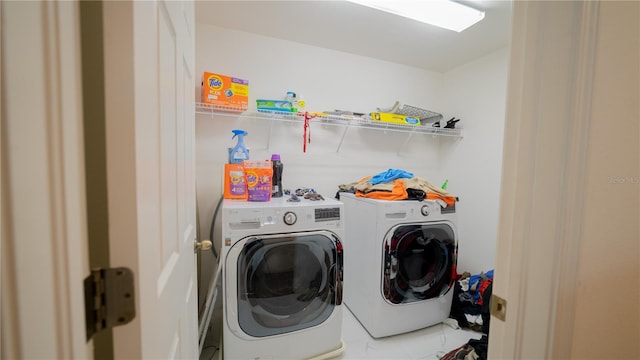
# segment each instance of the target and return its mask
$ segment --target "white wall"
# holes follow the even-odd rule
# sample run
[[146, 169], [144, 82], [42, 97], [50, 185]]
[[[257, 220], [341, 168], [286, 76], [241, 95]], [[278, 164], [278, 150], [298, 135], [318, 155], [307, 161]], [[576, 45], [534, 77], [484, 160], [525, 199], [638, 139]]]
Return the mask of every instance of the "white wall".
[[447, 109], [455, 109], [451, 113], [462, 120], [458, 123], [464, 128], [464, 138], [455, 145], [444, 152], [444, 173], [449, 177], [448, 190], [460, 197], [457, 209], [460, 224], [459, 229], [459, 270], [474, 273], [485, 272], [494, 268], [502, 159], [503, 139], [506, 99], [506, 89], [509, 51], [505, 48], [459, 67], [445, 74], [444, 79], [444, 104]]
[[[312, 141], [306, 153], [302, 152], [302, 124], [276, 124], [267, 150], [269, 125], [262, 120], [202, 115], [196, 116], [196, 142], [198, 199], [202, 232], [207, 235], [215, 205], [221, 194], [222, 167], [227, 161], [227, 148], [234, 145], [231, 129], [241, 128], [250, 132], [245, 141], [251, 149], [251, 159], [268, 159], [272, 153], [280, 153], [284, 164], [283, 184], [285, 188], [313, 187], [325, 196], [333, 197], [339, 185], [392, 168], [405, 169], [438, 185], [449, 178], [449, 190], [461, 197], [460, 208], [474, 206], [460, 211], [460, 233], [470, 239], [461, 239], [459, 270], [464, 271], [485, 271], [492, 267], [494, 258], [498, 194], [506, 80], [506, 49], [446, 74], [441, 74], [337, 51], [201, 24], [196, 25], [196, 70], [199, 75], [206, 70], [249, 80], [250, 106], [255, 110], [255, 100], [259, 98], [281, 99], [287, 91], [295, 91], [305, 99], [309, 110], [320, 111], [339, 109], [366, 112], [392, 105], [395, 100], [442, 113], [447, 120], [454, 115], [463, 118], [464, 138], [460, 140], [422, 135], [414, 135], [405, 147], [400, 148], [406, 139], [406, 134], [349, 128], [340, 152], [335, 152], [344, 128], [333, 126], [311, 125]], [[480, 259], [473, 259], [470, 254], [479, 250]], [[484, 161], [489, 168], [483, 168], [479, 161]], [[475, 126], [489, 122], [490, 126]], [[200, 94], [199, 83], [195, 93]]]

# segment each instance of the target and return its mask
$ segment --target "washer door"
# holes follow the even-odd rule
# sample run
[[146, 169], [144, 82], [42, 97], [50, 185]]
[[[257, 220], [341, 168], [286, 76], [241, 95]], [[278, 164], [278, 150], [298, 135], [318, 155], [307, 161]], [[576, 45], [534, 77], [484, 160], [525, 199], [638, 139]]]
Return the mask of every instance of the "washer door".
[[237, 259], [237, 306], [238, 324], [245, 334], [255, 337], [262, 337], [286, 333], [315, 326], [329, 318], [335, 307], [342, 303], [342, 247], [337, 236], [329, 231], [262, 236], [248, 238], [233, 246], [242, 246]]
[[393, 228], [388, 232], [384, 242], [384, 261], [382, 288], [383, 295], [387, 301], [393, 304], [409, 303], [439, 297], [449, 291], [453, 284], [456, 271], [456, 248], [455, 233], [453, 227], [445, 222], [433, 223], [400, 225]]

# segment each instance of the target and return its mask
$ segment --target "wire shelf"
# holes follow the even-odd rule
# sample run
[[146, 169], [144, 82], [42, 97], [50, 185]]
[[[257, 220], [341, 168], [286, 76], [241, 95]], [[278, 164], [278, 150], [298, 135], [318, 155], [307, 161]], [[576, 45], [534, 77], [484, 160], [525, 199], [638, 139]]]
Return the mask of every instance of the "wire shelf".
[[453, 129], [437, 127], [430, 125], [404, 125], [373, 121], [368, 116], [344, 115], [338, 115], [316, 112], [303, 112], [293, 113], [261, 110], [256, 113], [249, 113], [237, 108], [225, 107], [201, 103], [195, 103], [195, 110], [196, 114], [202, 114], [211, 116], [213, 118], [217, 116], [229, 116], [239, 118], [259, 120], [264, 120], [270, 123], [267, 148], [269, 148], [271, 141], [271, 134], [274, 122], [305, 124], [305, 115], [310, 118], [309, 124], [317, 124], [344, 127], [336, 152], [339, 152], [341, 148], [348, 130], [351, 128], [359, 128], [387, 132], [396, 132], [409, 134], [397, 152], [399, 155], [401, 149], [407, 144], [414, 134], [427, 134], [432, 136], [462, 138], [462, 134], [460, 129]]
[[[361, 117], [352, 115], [334, 115], [323, 113], [315, 113], [311, 112], [313, 118], [309, 124], [317, 123], [325, 125], [356, 127], [385, 131], [400, 132], [418, 134], [428, 134], [440, 136], [462, 137], [461, 130], [435, 127], [428, 125], [413, 126], [380, 122], [375, 122], [365, 117]], [[271, 121], [294, 122], [304, 122], [304, 112], [295, 113], [266, 111], [260, 111], [256, 113], [248, 113], [236, 108], [224, 107], [209, 104], [199, 103], [195, 104], [196, 113], [210, 115], [230, 116], [254, 119], [262, 119]]]

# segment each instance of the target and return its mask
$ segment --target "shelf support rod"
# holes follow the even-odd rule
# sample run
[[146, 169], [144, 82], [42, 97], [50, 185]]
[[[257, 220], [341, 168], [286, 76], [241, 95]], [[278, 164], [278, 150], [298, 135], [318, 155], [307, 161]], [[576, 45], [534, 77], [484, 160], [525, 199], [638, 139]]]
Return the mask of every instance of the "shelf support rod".
[[348, 123], [345, 127], [345, 128], [341, 137], [340, 141], [336, 150], [336, 153], [340, 153], [339, 152], [343, 143], [343, 141], [349, 128], [349, 127]]
[[273, 127], [274, 121], [269, 121], [269, 128], [267, 144], [267, 150], [270, 150], [271, 139]]
[[409, 141], [412, 137], [415, 131], [415, 129], [413, 129], [408, 135], [407, 137], [401, 146], [398, 148], [397, 155], [401, 155], [400, 154], [401, 151], [404, 147]]

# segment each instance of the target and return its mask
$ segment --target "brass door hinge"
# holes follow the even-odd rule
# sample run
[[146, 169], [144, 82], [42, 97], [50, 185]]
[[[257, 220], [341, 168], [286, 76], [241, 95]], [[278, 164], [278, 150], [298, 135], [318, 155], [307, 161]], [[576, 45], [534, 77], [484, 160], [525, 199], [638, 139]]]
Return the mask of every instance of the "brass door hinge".
[[490, 301], [490, 315], [494, 316], [500, 320], [505, 321], [506, 317], [507, 305], [507, 300], [500, 297], [492, 293]]
[[84, 283], [86, 330], [86, 338], [87, 342], [96, 333], [102, 330], [126, 324], [135, 318], [135, 298], [133, 273], [129, 268], [119, 267], [121, 268], [98, 269], [94, 269], [89, 276], [85, 278]]

